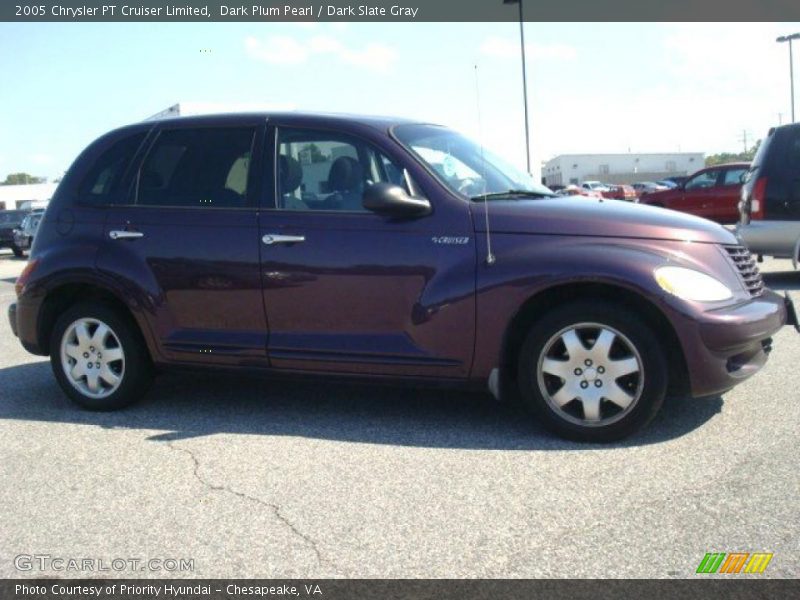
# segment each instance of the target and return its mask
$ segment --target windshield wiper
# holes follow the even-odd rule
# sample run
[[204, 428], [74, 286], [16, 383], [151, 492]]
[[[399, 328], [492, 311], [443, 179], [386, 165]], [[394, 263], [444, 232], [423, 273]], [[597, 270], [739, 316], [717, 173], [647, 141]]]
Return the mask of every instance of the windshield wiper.
[[473, 201], [483, 201], [500, 198], [515, 198], [513, 197], [542, 198], [553, 197], [553, 194], [528, 190], [514, 189], [509, 189], [509, 190], [498, 192], [493, 192], [477, 195], [470, 198]]

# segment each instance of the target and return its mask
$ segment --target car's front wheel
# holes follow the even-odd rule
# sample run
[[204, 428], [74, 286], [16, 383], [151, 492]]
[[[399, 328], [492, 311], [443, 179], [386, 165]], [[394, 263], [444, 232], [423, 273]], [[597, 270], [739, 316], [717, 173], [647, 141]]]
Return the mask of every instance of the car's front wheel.
[[518, 378], [522, 396], [528, 406], [536, 412], [547, 426], [563, 437], [584, 441], [606, 442], [621, 439], [640, 429], [652, 420], [663, 403], [668, 381], [667, 363], [659, 341], [651, 327], [634, 313], [605, 302], [578, 302], [555, 309], [542, 317], [530, 330], [520, 353]]
[[15, 244], [11, 246], [12, 251], [15, 257], [20, 258], [24, 256], [24, 253], [22, 249]]
[[152, 381], [152, 367], [148, 353], [133, 323], [108, 306], [98, 303], [77, 304], [69, 309], [57, 320], [51, 336], [50, 349], [51, 365], [56, 378], [65, 393], [80, 406], [93, 410], [112, 410], [124, 407], [138, 400], [146, 391]]

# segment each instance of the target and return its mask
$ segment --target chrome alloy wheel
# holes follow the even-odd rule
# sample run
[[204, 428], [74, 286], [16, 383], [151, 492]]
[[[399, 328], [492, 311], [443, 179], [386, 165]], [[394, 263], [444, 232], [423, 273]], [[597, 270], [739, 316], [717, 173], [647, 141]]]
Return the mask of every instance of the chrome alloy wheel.
[[633, 409], [641, 397], [644, 384], [643, 363], [638, 351], [631, 341], [620, 332], [609, 326], [596, 323], [579, 323], [565, 328], [551, 337], [544, 346], [539, 358], [537, 370], [537, 380], [541, 394], [553, 411], [566, 420], [582, 426], [605, 426], [620, 420]]
[[83, 395], [93, 398], [105, 398], [114, 393], [119, 387], [124, 377], [125, 355], [118, 337], [108, 325], [97, 319], [89, 318], [80, 318], [67, 327], [61, 341], [60, 349], [61, 365], [71, 385]]

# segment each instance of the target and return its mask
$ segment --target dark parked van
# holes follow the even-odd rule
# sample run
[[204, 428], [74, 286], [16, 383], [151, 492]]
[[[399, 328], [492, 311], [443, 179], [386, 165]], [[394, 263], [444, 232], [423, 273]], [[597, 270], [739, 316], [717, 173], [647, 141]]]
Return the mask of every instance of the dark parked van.
[[792, 258], [796, 269], [800, 251], [800, 123], [770, 129], [759, 149], [746, 176], [741, 192], [741, 200], [739, 204], [740, 218], [738, 233], [753, 253], [781, 258]]
[[123, 407], [145, 394], [156, 367], [250, 368], [272, 373], [380, 378], [489, 389], [497, 396], [520, 399], [562, 436], [602, 441], [624, 437], [652, 420], [668, 393], [701, 396], [723, 393], [758, 371], [766, 361], [773, 333], [794, 319], [790, 303], [764, 287], [751, 256], [730, 232], [711, 222], [675, 212], [613, 200], [560, 198], [479, 145], [444, 127], [386, 118], [288, 114], [183, 118], [138, 124], [115, 131], [90, 144], [65, 175], [42, 220], [28, 264], [16, 284], [18, 302], [10, 308], [11, 325], [28, 351], [50, 357], [55, 376], [68, 396], [86, 408], [102, 410]]
[[0, 213], [0, 248], [8, 248], [12, 250], [13, 254], [17, 257], [23, 257], [23, 249], [17, 245], [14, 236], [14, 231], [18, 228], [29, 213], [29, 211], [23, 210], [2, 210]]

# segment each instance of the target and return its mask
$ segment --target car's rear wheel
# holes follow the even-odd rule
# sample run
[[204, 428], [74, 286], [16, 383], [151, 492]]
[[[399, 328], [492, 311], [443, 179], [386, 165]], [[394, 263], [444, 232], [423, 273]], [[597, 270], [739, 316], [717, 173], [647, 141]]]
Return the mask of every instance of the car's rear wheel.
[[604, 302], [580, 302], [560, 307], [547, 314], [531, 328], [521, 350], [518, 365], [520, 390], [525, 403], [537, 413], [546, 425], [561, 436], [576, 440], [602, 442], [621, 439], [644, 427], [657, 413], [663, 403], [667, 386], [668, 372], [663, 350], [651, 328], [636, 315]]
[[20, 258], [24, 256], [24, 254], [23, 250], [16, 245], [15, 244], [11, 246], [12, 251], [15, 257]]
[[65, 393], [76, 403], [91, 410], [112, 410], [122, 408], [138, 400], [146, 391], [152, 380], [152, 366], [146, 349], [133, 323], [108, 306], [99, 304], [78, 304], [67, 310], [57, 321], [52, 333], [50, 345], [51, 365], [56, 378]]

